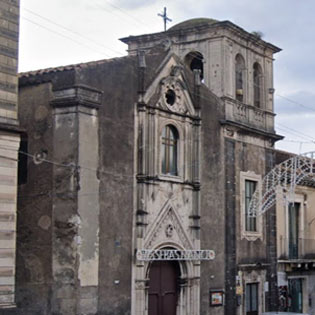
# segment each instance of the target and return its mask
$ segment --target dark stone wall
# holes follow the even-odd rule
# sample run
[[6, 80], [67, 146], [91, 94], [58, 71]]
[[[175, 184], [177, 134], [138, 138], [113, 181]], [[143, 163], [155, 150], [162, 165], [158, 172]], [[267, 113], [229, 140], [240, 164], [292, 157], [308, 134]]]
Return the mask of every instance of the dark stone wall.
[[[20, 80], [19, 97], [19, 117], [21, 129], [28, 131], [22, 137], [27, 144], [22, 148], [28, 155], [21, 153], [19, 158], [26, 158], [24, 165], [28, 168], [20, 170], [19, 176], [24, 180], [19, 182], [18, 195], [17, 235], [16, 278], [16, 308], [9, 310], [2, 310], [2, 314], [17, 314], [30, 315], [36, 314], [45, 315], [51, 314], [52, 307], [51, 302], [54, 278], [52, 272], [53, 250], [53, 232], [55, 228], [54, 207], [53, 203], [58, 189], [60, 190], [62, 185], [69, 185], [70, 177], [65, 168], [58, 178], [54, 175], [54, 162], [56, 158], [53, 143], [54, 136], [53, 129], [54, 122], [53, 109], [49, 103], [53, 98], [53, 90], [56, 86], [63, 85], [69, 86], [73, 84], [73, 72], [67, 71], [58, 74], [53, 73], [27, 79], [23, 76]], [[65, 152], [61, 142], [58, 147], [58, 151]]]
[[[269, 265], [267, 276], [267, 280], [269, 283], [269, 290], [266, 296], [266, 305], [267, 311], [278, 311], [278, 301], [277, 267], [277, 232], [276, 221], [277, 223], [276, 214], [276, 207], [274, 206], [266, 212], [266, 240], [267, 244], [266, 249], [266, 254]], [[274, 150], [266, 150], [266, 175], [276, 165], [275, 161], [276, 153]]]
[[226, 296], [225, 315], [231, 315], [236, 314], [236, 304], [235, 285], [237, 269], [236, 262], [236, 249], [237, 251], [236, 242], [236, 217], [235, 212], [236, 204], [235, 199], [236, 195], [236, 191], [235, 154], [235, 142], [231, 140], [225, 139], [225, 166], [226, 164], [225, 173], [225, 215], [226, 219], [225, 230], [225, 252], [226, 256], [225, 275], [225, 298]]
[[[129, 314], [131, 309], [131, 281], [132, 237], [133, 207], [134, 163], [134, 110], [137, 99], [137, 66], [135, 58], [127, 58], [123, 61], [120, 59], [103, 64], [92, 69], [82, 70], [77, 74], [76, 83], [84, 83], [95, 87], [105, 93], [99, 113], [100, 167], [99, 171], [100, 187], [100, 248], [99, 253], [100, 257], [99, 274], [99, 315], [116, 314]], [[119, 280], [119, 284], [115, 284], [115, 280]]]
[[[275, 212], [273, 208], [266, 214], [262, 216], [262, 239], [251, 241], [241, 237], [242, 233], [241, 228], [241, 215], [244, 215], [241, 210], [241, 199], [242, 197], [240, 172], [252, 172], [261, 176], [261, 180], [273, 168], [274, 164], [273, 150], [262, 147], [254, 144], [237, 141], [226, 140], [225, 143], [226, 173], [226, 235], [226, 303], [225, 314], [236, 314], [237, 302], [242, 302], [242, 300], [236, 301], [235, 289], [236, 287], [236, 277], [239, 270], [246, 272], [257, 271], [258, 273], [264, 270], [266, 271], [266, 279], [269, 283], [269, 293], [266, 294], [266, 302], [267, 310], [275, 310], [277, 302], [276, 287], [277, 281], [276, 268], [277, 270], [276, 251], [276, 229]], [[242, 303], [239, 307], [243, 308], [245, 307]], [[251, 267], [244, 267], [250, 265]]]
[[[265, 148], [253, 144], [238, 142], [236, 142], [235, 160], [236, 174], [236, 193], [241, 199], [240, 182], [240, 172], [253, 172], [258, 175], [261, 175], [261, 179], [263, 179], [265, 172], [265, 167], [266, 163], [265, 158]], [[262, 231], [263, 235], [263, 239], [258, 239], [255, 241], [249, 241], [245, 239], [241, 239], [241, 215], [242, 213], [240, 208], [241, 204], [239, 200], [236, 207], [236, 222], [237, 248], [237, 264], [247, 264], [264, 263], [267, 261], [266, 252], [266, 232], [265, 227]], [[265, 219], [264, 216], [262, 221], [263, 227], [265, 226]]]
[[53, 155], [52, 148], [52, 117], [50, 109], [49, 102], [52, 96], [50, 83], [40, 85], [27, 87], [20, 90], [19, 96], [20, 110], [20, 121], [21, 125], [27, 132], [27, 153], [32, 156], [27, 156], [27, 174], [26, 182], [18, 187], [17, 246], [16, 303], [17, 305], [16, 314], [49, 314], [52, 276], [51, 268], [52, 254], [52, 196], [53, 192], [52, 185], [52, 173], [53, 165], [33, 158], [33, 155], [38, 154], [47, 159], [51, 160]]
[[[85, 296], [99, 294], [98, 314], [129, 314], [131, 307], [131, 285], [132, 241], [134, 169], [134, 111], [137, 99], [137, 63], [135, 58], [128, 57], [120, 59], [102, 62], [85, 67], [51, 73], [42, 72], [36, 75], [21, 76], [20, 84], [21, 125], [27, 132], [28, 154], [43, 153], [46, 159], [59, 163], [76, 162], [77, 143], [69, 143], [69, 135], [77, 130], [75, 117], [70, 115], [65, 121], [58, 120], [63, 126], [62, 130], [57, 128], [53, 134], [54, 118], [53, 109], [50, 103], [53, 99], [53, 91], [62, 88], [68, 88], [77, 84], [91, 86], [104, 92], [99, 111], [99, 152], [93, 152], [99, 155], [99, 166], [98, 175], [100, 182], [100, 191], [95, 193], [95, 197], [100, 199], [99, 260], [99, 289], [89, 288], [90, 292], [84, 292]], [[67, 309], [75, 315], [76, 311], [77, 263], [73, 239], [77, 232], [77, 226], [67, 224], [69, 218], [76, 213], [76, 191], [69, 192], [70, 180], [74, 186], [79, 179], [75, 177], [75, 170], [44, 162], [36, 165], [30, 157], [28, 163], [27, 182], [20, 189], [19, 208], [24, 211], [19, 213], [18, 232], [18, 251], [17, 300], [18, 308], [7, 312], [10, 314], [59, 314], [61, 309]], [[57, 268], [53, 273], [53, 256]], [[31, 199], [31, 193], [36, 194]]]
[[222, 142], [221, 127], [219, 122], [223, 114], [221, 102], [210, 94], [201, 94], [200, 100], [201, 104], [201, 159], [200, 163], [201, 175], [201, 184], [200, 235], [201, 233], [200, 245], [201, 249], [213, 249], [217, 255], [213, 261], [205, 261], [201, 263], [200, 297], [201, 301], [200, 306], [200, 314], [222, 314], [223, 307], [210, 307], [209, 290], [214, 289], [224, 289], [225, 241], [224, 235], [225, 227], [224, 198], [224, 163], [223, 154], [224, 146]]

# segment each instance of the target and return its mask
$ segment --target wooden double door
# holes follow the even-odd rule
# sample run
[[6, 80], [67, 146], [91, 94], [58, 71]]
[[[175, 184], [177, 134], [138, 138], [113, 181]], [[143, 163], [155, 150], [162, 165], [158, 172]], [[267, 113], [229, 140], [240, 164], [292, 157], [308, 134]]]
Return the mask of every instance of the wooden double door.
[[178, 301], [179, 289], [179, 281], [180, 271], [179, 266], [177, 262], [165, 261], [156, 261], [151, 264], [149, 274], [149, 292], [148, 290], [149, 298], [149, 315], [176, 315], [176, 309]]

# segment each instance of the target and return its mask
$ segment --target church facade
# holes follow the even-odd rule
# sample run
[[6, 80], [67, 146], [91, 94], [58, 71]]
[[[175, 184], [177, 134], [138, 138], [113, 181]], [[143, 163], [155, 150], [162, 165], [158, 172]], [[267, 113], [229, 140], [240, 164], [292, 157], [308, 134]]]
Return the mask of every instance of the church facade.
[[264, 176], [276, 164], [274, 143], [281, 138], [274, 131], [273, 89], [273, 57], [280, 49], [228, 21], [221, 22], [209, 19], [194, 19], [177, 25], [166, 32], [124, 38], [129, 53], [126, 57], [42, 70], [20, 74], [19, 88], [20, 124], [27, 132], [27, 144], [22, 151], [28, 155], [27, 166], [23, 168], [24, 181], [19, 184], [17, 247], [16, 308], [4, 314], [93, 314], [172, 315], [227, 314], [251, 315], [277, 309], [277, 250], [275, 208], [262, 217], [252, 217], [249, 212], [249, 200]]

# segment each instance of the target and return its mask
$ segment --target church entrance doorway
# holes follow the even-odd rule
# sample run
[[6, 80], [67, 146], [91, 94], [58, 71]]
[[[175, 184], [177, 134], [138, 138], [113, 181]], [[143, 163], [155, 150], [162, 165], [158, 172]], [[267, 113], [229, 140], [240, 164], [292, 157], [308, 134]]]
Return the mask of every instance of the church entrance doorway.
[[179, 286], [178, 287], [179, 281], [180, 271], [178, 263], [173, 261], [156, 261], [151, 264], [149, 274], [149, 310], [148, 315], [176, 315], [176, 309], [178, 300]]

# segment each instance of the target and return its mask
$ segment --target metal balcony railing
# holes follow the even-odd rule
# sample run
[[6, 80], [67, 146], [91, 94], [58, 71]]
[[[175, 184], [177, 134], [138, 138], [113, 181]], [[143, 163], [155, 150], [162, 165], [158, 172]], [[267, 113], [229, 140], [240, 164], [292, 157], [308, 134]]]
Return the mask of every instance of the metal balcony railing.
[[274, 133], [274, 113], [256, 107], [251, 105], [245, 104], [236, 100], [232, 99], [233, 98], [224, 97], [225, 105], [225, 109], [226, 119], [236, 122], [258, 129], [262, 130], [267, 132]]
[[281, 259], [285, 260], [306, 259], [315, 259], [315, 238], [313, 239], [301, 238], [295, 239], [285, 238], [280, 236], [279, 240], [278, 241], [278, 258]]

